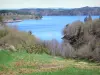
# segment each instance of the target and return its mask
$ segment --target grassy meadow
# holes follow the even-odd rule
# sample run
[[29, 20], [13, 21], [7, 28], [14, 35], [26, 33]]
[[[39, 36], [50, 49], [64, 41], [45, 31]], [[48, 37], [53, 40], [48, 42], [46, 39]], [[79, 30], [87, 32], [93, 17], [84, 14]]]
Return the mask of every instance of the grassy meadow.
[[20, 52], [15, 52], [13, 53], [6, 50], [2, 50], [1, 52], [0, 50], [0, 75], [100, 75], [100, 64], [98, 63], [91, 63], [87, 61], [82, 60], [66, 59], [60, 58], [62, 57], [51, 56], [44, 53], [42, 54], [33, 54], [35, 53], [30, 54], [24, 51]]

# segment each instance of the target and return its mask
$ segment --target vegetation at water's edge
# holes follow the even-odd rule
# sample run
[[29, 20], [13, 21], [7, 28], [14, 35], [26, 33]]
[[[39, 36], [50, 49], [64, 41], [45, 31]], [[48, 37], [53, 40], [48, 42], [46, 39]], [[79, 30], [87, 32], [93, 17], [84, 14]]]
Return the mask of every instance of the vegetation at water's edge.
[[37, 19], [35, 20], [40, 19], [43, 17], [41, 15], [33, 13], [27, 11], [23, 12], [25, 11], [15, 10], [0, 10], [0, 16], [2, 16], [4, 21], [11, 20], [9, 21], [19, 20], [32, 19]]
[[[91, 16], [88, 17], [87, 16], [84, 20], [85, 22], [78, 21], [74, 22], [73, 23], [66, 26], [63, 32], [64, 36], [63, 38], [64, 42], [65, 47], [66, 46], [65, 50], [67, 47], [67, 50], [66, 50], [69, 55], [66, 56], [77, 58], [77, 57], [80, 58], [85, 58], [92, 61], [95, 60], [100, 61], [100, 19], [92, 20]], [[69, 50], [68, 48], [67, 46], [69, 46]]]
[[52, 55], [61, 56], [65, 58], [83, 59], [85, 59], [93, 62], [94, 61], [100, 61], [100, 19], [92, 20], [92, 18], [90, 15], [88, 18], [87, 16], [84, 20], [84, 22], [78, 21], [76, 21], [70, 24], [67, 24], [63, 30], [63, 36], [62, 38], [63, 42], [61, 44], [56, 41], [58, 40], [46, 41], [44, 42], [45, 46], [50, 50], [50, 54]]

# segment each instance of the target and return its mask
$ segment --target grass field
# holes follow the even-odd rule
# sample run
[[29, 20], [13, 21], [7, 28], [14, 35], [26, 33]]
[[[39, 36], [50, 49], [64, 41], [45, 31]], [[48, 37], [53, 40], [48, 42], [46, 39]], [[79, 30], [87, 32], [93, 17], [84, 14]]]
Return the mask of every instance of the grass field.
[[46, 54], [29, 54], [25, 52], [17, 52], [13, 53], [6, 51], [0, 51], [0, 75], [100, 75], [100, 63], [92, 63], [81, 60], [65, 59], [64, 59], [60, 57], [51, 56]]

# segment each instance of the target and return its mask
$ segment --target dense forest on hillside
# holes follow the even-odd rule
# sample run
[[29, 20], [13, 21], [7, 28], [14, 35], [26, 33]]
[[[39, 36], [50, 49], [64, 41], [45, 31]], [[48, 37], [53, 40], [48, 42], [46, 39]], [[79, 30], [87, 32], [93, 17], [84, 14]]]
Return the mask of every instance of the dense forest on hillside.
[[41, 19], [43, 15], [44, 16], [78, 16], [76, 15], [80, 16], [83, 15], [81, 16], [88, 15], [94, 15], [94, 16], [98, 15], [96, 16], [100, 15], [100, 7], [81, 7], [83, 8], [78, 8], [68, 9], [60, 8], [56, 9], [52, 8], [26, 8], [22, 9], [10, 10], [0, 10], [0, 15], [4, 17], [4, 21], [5, 20], [11, 19], [9, 20], [16, 19], [22, 19], [20, 20], [27, 19]]
[[86, 6], [88, 7], [77, 8], [69, 9], [60, 8], [56, 9], [52, 8], [35, 8], [31, 9], [33, 8], [28, 9], [30, 8], [20, 9], [20, 11], [24, 11], [24, 12], [28, 11], [32, 13], [36, 13], [44, 16], [50, 16], [57, 15], [55, 16], [61, 15], [65, 16], [66, 15], [70, 16], [79, 15], [100, 15], [100, 7], [90, 7]]

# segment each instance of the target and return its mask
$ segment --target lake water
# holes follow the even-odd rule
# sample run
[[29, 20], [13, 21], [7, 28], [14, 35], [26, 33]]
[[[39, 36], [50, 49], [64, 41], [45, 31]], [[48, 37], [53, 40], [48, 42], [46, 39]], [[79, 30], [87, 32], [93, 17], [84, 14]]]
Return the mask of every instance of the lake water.
[[[84, 21], [84, 18], [87, 16], [42, 16], [44, 17], [40, 20], [25, 20], [21, 22], [14, 23], [11, 25], [17, 25], [19, 30], [24, 31], [30, 31], [31, 30], [34, 35], [39, 38], [43, 40], [47, 40], [56, 39], [60, 42], [63, 40], [61, 39], [63, 35], [62, 36], [62, 31], [66, 24], [69, 24], [77, 20]], [[92, 16], [93, 19], [99, 18], [99, 16]]]

